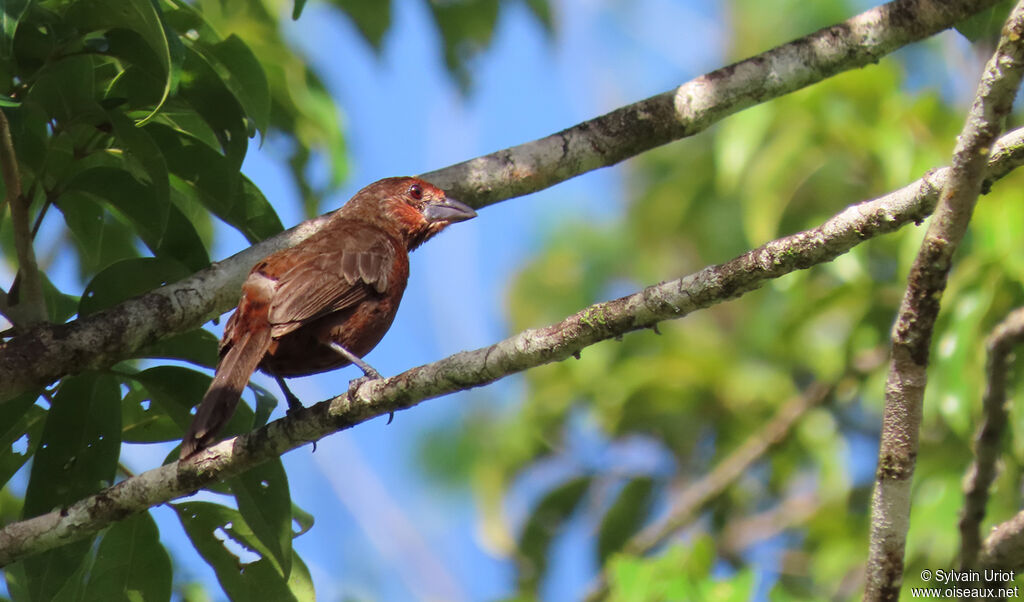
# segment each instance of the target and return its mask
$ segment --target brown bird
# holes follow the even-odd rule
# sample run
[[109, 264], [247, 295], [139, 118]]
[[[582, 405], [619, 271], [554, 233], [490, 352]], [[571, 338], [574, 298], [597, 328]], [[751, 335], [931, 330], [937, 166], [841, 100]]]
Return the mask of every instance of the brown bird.
[[269, 255], [253, 268], [243, 286], [239, 305], [227, 323], [220, 345], [220, 359], [213, 379], [181, 444], [180, 459], [184, 459], [211, 445], [219, 431], [230, 418], [251, 375], [258, 368], [279, 380], [291, 411], [303, 407], [285, 384], [283, 378], [318, 373], [354, 363], [370, 378], [381, 378], [378, 372], [360, 359], [377, 345], [392, 324], [409, 277], [408, 253], [452, 223], [469, 219], [477, 215], [469, 206], [447, 197], [442, 190], [420, 179], [404, 177], [383, 179], [364, 188], [331, 216], [321, 231], [296, 246]]

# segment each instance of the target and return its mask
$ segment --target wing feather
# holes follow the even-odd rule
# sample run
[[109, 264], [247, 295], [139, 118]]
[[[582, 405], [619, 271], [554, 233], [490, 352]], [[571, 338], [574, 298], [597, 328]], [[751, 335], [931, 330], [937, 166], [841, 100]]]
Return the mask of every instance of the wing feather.
[[332, 240], [329, 245], [307, 245], [304, 250], [292, 253], [295, 257], [289, 259], [290, 268], [276, 278], [275, 289], [268, 316], [275, 337], [282, 336], [319, 317], [354, 306], [373, 295], [381, 294], [386, 290], [389, 276], [396, 254], [394, 243], [384, 234], [369, 228], [358, 228], [341, 240]]

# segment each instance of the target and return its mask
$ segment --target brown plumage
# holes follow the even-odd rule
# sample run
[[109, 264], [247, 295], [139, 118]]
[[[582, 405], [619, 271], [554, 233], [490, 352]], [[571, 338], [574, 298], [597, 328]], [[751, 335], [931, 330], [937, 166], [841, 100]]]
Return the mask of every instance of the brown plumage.
[[408, 253], [453, 222], [474, 218], [476, 212], [427, 182], [414, 178], [388, 178], [365, 187], [336, 212], [320, 232], [294, 247], [271, 254], [253, 268], [242, 288], [242, 297], [234, 314], [228, 320], [220, 346], [220, 359], [216, 373], [183, 440], [180, 455], [182, 460], [211, 445], [220, 429], [229, 420], [250, 377], [257, 368], [279, 379], [291, 409], [301, 405], [287, 389], [282, 378], [319, 373], [356, 362], [368, 376], [379, 377], [375, 370], [359, 360], [380, 341], [392, 323], [409, 277]]

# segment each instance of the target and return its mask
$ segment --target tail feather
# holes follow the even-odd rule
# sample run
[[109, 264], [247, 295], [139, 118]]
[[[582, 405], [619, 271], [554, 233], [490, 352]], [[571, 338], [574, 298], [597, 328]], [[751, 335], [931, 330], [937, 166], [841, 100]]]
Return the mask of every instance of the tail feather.
[[245, 331], [225, 354], [219, 362], [215, 376], [198, 409], [181, 444], [180, 457], [183, 460], [211, 445], [219, 432], [232, 416], [239, 401], [241, 394], [271, 343], [271, 333], [269, 328], [259, 328], [257, 332]]

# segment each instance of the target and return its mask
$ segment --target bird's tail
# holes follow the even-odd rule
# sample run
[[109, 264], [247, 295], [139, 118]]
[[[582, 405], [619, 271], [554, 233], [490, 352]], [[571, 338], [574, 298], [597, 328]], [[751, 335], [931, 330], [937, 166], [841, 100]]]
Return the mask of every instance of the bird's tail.
[[262, 359], [271, 342], [271, 333], [269, 327], [255, 329], [257, 333], [244, 328], [241, 335], [220, 360], [215, 376], [198, 409], [182, 442], [179, 458], [183, 460], [212, 444], [221, 428], [225, 425], [234, 413], [243, 390]]

